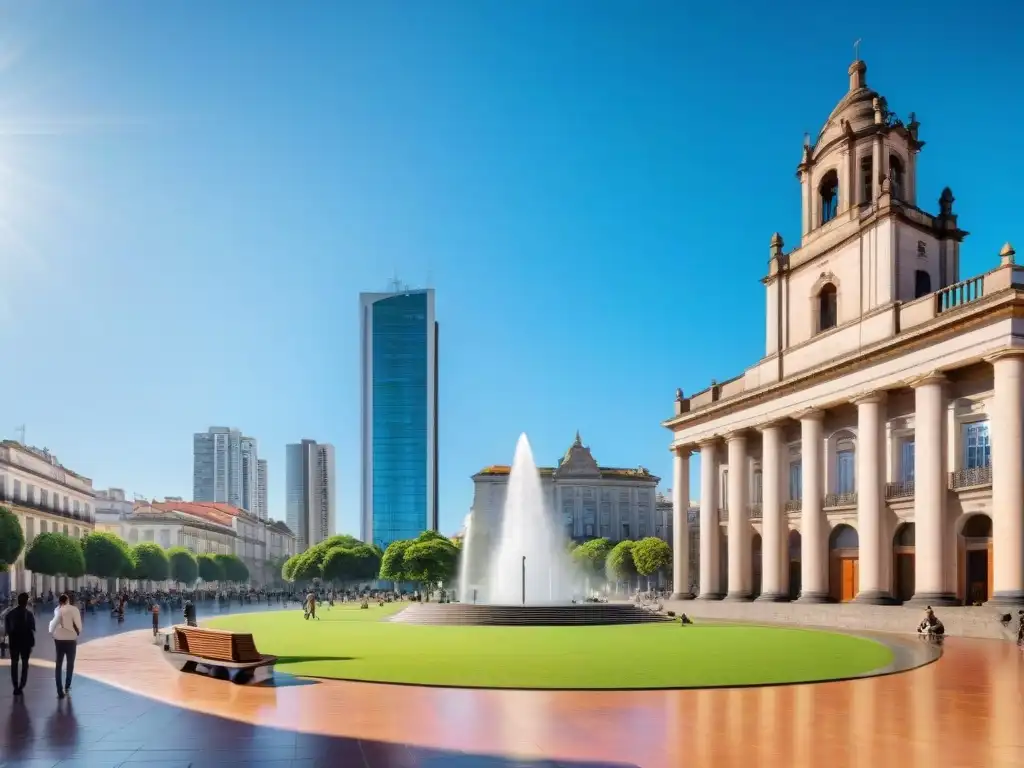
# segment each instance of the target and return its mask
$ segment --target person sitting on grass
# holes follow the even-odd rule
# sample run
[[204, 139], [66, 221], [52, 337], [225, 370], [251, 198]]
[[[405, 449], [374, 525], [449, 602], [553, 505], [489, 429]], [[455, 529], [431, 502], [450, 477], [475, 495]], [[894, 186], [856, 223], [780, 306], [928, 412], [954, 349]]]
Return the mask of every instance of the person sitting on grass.
[[692, 625], [693, 621], [684, 613], [680, 615], [680, 620], [681, 626]]
[[944, 626], [940, 620], [936, 617], [931, 606], [927, 606], [925, 612], [925, 617], [916, 631], [920, 634], [935, 637], [942, 637], [944, 634]]

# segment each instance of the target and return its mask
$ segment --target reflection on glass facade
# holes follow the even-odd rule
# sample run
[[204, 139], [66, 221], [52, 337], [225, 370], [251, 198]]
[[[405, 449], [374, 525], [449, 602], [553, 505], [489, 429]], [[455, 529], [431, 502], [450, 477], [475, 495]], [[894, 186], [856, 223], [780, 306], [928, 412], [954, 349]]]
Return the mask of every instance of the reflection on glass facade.
[[436, 393], [435, 333], [431, 297], [425, 290], [379, 297], [364, 307], [365, 316], [364, 365], [369, 367], [369, 379], [364, 375], [364, 387], [370, 388], [364, 400], [364, 450], [370, 453], [369, 473], [364, 468], [364, 483], [369, 481], [370, 489], [364, 488], [364, 540], [370, 532], [365, 530], [369, 521], [373, 543], [383, 548], [396, 539], [414, 538], [428, 527], [436, 528], [433, 497], [437, 483], [431, 482], [436, 463], [435, 397]]

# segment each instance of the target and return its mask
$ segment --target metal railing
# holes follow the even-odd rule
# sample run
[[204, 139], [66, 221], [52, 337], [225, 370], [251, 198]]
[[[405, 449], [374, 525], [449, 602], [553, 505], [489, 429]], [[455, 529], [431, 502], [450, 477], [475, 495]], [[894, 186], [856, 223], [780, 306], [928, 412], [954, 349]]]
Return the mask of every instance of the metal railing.
[[787, 513], [794, 512], [802, 512], [802, 499], [793, 499], [785, 502], [785, 510]]
[[0, 495], [0, 504], [6, 503], [72, 521], [77, 521], [88, 524], [93, 524], [95, 520], [92, 514], [87, 514], [83, 511], [76, 512], [60, 508], [56, 508], [33, 501], [29, 501], [23, 498], [15, 498], [14, 494], [5, 492]]
[[857, 504], [857, 492], [851, 492], [847, 493], [841, 493], [827, 494], [824, 499], [824, 508], [831, 508], [845, 506], [852, 506]]
[[915, 491], [914, 480], [889, 483], [886, 484], [885, 495], [885, 499], [894, 499], [909, 498], [914, 496]]
[[949, 473], [948, 486], [949, 490], [956, 490], [973, 487], [987, 486], [992, 484], [992, 470], [991, 465], [985, 466], [967, 468]]
[[750, 519], [762, 519], [762, 505], [759, 501], [754, 503], [751, 503], [748, 507], [748, 515]]

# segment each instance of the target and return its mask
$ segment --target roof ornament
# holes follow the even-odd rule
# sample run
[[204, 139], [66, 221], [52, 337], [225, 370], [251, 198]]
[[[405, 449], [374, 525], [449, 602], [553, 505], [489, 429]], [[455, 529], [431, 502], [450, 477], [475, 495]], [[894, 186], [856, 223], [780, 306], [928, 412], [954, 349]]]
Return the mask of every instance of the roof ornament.
[[943, 216], [948, 216], [952, 215], [953, 203], [956, 201], [951, 190], [947, 185], [943, 190], [939, 199], [940, 215]]
[[1000, 251], [1000, 261], [1002, 266], [1011, 265], [1015, 264], [1015, 250], [1010, 242], [1006, 242]]
[[574, 447], [582, 447], [582, 443], [580, 433], [578, 429], [577, 429], [574, 443]]

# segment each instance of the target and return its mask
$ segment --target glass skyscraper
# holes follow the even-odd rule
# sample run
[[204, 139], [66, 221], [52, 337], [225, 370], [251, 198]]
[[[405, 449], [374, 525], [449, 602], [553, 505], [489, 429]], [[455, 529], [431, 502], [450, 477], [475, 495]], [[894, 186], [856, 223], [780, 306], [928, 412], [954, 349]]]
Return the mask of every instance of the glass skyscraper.
[[362, 361], [362, 452], [361, 539], [384, 548], [394, 540], [412, 538], [427, 529], [438, 530], [437, 372], [438, 326], [435, 318], [433, 289], [361, 295]]

